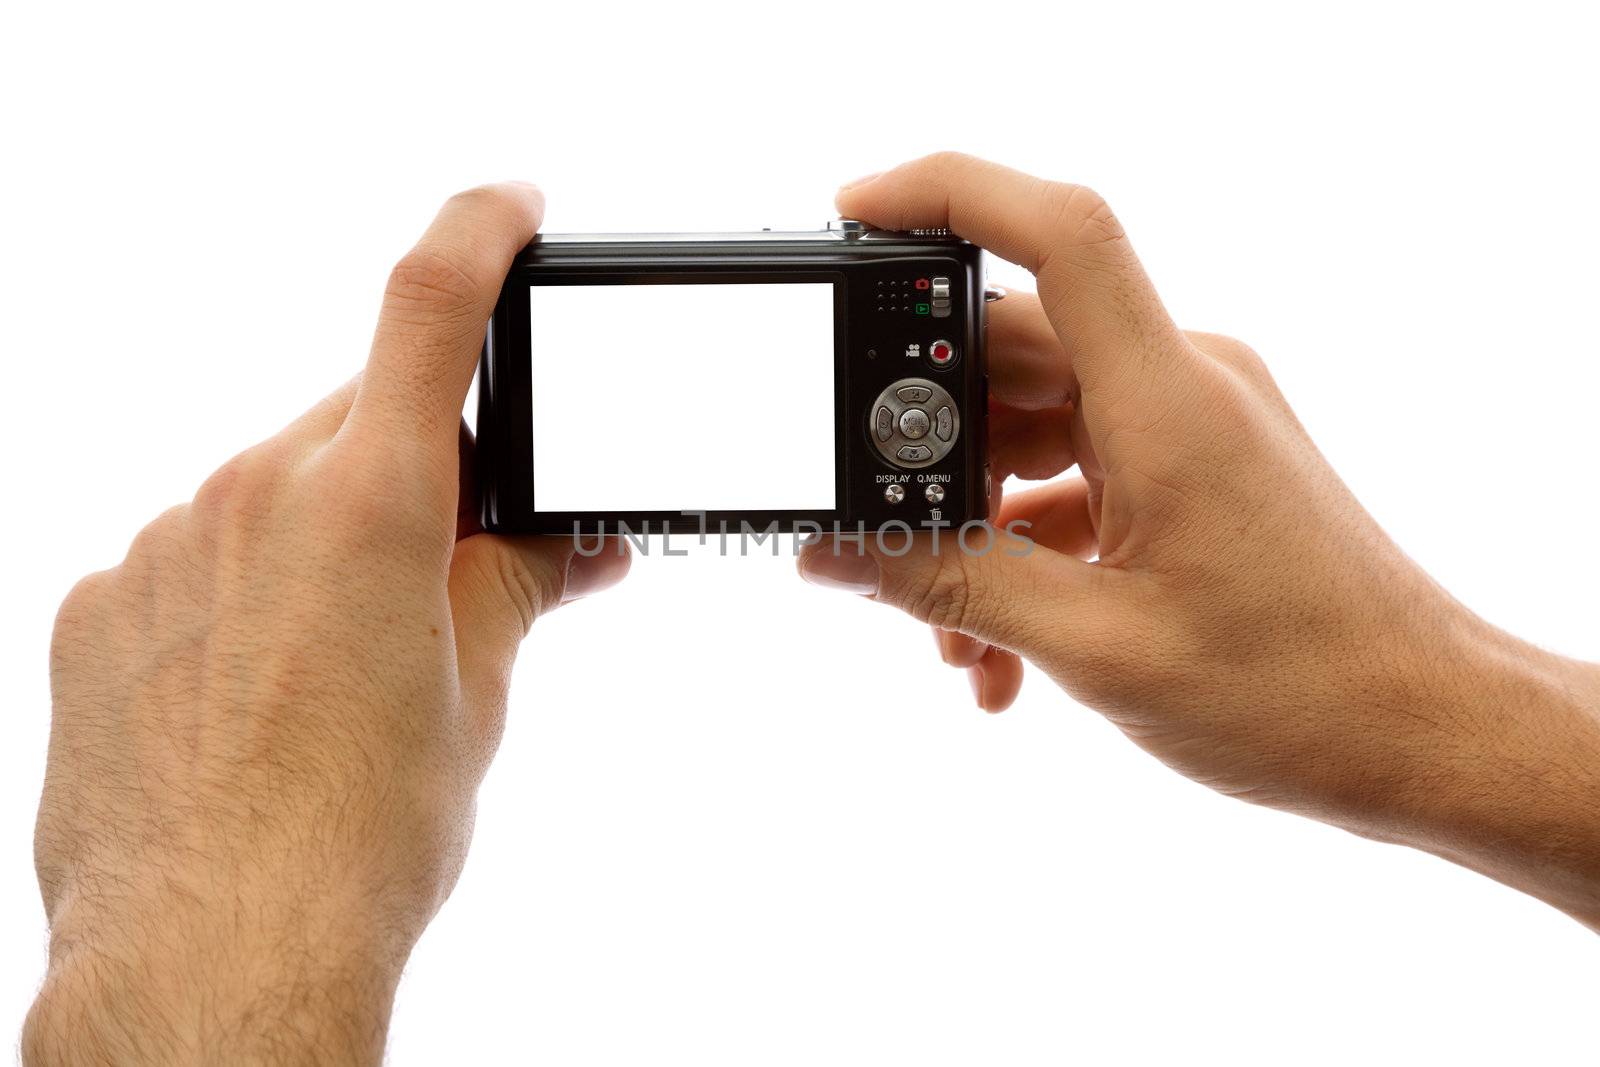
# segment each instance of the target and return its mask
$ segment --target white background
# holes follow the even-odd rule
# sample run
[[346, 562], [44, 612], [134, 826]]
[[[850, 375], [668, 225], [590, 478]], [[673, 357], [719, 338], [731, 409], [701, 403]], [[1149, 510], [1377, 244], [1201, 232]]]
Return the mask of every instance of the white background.
[[537, 511], [830, 510], [836, 505], [834, 285], [829, 281], [798, 284], [530, 285], [535, 505]]
[[[745, 4], [292, 7], [31, 4], [9, 13], [0, 43], [5, 502], [0, 833], [0, 1031], [18, 1023], [40, 975], [45, 941], [29, 846], [47, 728], [46, 648], [53, 607], [79, 573], [113, 564], [140, 525], [359, 368], [387, 269], [453, 189], [508, 175], [541, 182], [551, 230], [742, 228], [821, 223], [837, 183], [925, 151], [953, 146], [1094, 186], [1111, 199], [1180, 322], [1242, 336], [1259, 349], [1334, 464], [1406, 548], [1468, 604], [1510, 629], [1565, 652], [1597, 657], [1597, 198], [1594, 30], [1559, 16], [1581, 5], [1267, 5]], [[541, 620], [521, 662], [503, 752], [484, 788], [474, 851], [458, 889], [413, 956], [391, 1029], [393, 1063], [1592, 1063], [1600, 966], [1596, 937], [1543, 905], [1438, 860], [1221, 798], [1175, 777], [1034, 675], [1012, 711], [987, 719], [917, 625], [873, 604], [803, 586], [788, 559], [641, 558], [624, 587]]]

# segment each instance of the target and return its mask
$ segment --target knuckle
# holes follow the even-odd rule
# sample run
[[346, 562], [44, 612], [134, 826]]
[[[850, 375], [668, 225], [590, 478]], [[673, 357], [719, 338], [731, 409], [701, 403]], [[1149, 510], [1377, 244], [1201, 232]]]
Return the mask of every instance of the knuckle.
[[1125, 232], [1107, 201], [1091, 188], [1077, 184], [1042, 181], [1039, 194], [1041, 211], [1052, 232], [1067, 245], [1080, 248], [1117, 243], [1125, 237]]
[[1235, 371], [1257, 385], [1272, 385], [1273, 379], [1269, 368], [1262, 356], [1248, 344], [1230, 337], [1219, 337], [1218, 341], [1225, 360]]
[[183, 553], [187, 540], [187, 534], [191, 510], [188, 505], [179, 505], [167, 510], [150, 522], [135, 535], [123, 564], [123, 568], [146, 569], [159, 566], [165, 561]]
[[1235, 359], [1259, 364], [1262, 362], [1258, 353], [1246, 343], [1239, 339], [1224, 335], [1212, 335], [1216, 344], [1225, 352]]
[[493, 561], [493, 578], [520, 616], [524, 633], [528, 632], [537, 618], [559, 604], [563, 590], [564, 580], [554, 567], [543, 563], [533, 565], [521, 554], [515, 551], [503, 550], [485, 554]]
[[[454, 542], [454, 516], [441, 509], [442, 500], [435, 487], [440, 476], [429, 470], [425, 477], [395, 479], [393, 447], [371, 435], [347, 435], [304, 469], [305, 484], [296, 490], [321, 519], [326, 536], [342, 547], [381, 551], [394, 557], [421, 561], [438, 559]], [[420, 458], [411, 469], [422, 470]]]
[[953, 150], [940, 150], [923, 157], [922, 164], [934, 172], [943, 175], [949, 175], [967, 168], [976, 162], [975, 157], [965, 153]]
[[1276, 388], [1262, 362], [1252, 353], [1231, 353], [1229, 357], [1200, 368], [1189, 397], [1189, 415], [1215, 430], [1211, 441], [1235, 454], [1250, 441], [1269, 438], [1276, 433], [1274, 414], [1280, 406], [1275, 402]]
[[59, 613], [63, 614], [82, 609], [91, 609], [103, 595], [113, 572], [109, 571], [97, 571], [84, 576], [73, 585], [63, 599]]
[[447, 199], [446, 206], [465, 210], [470, 213], [503, 213], [511, 208], [512, 202], [504, 186], [484, 184], [457, 191]]
[[173, 510], [192, 511], [197, 518], [206, 523], [238, 524], [255, 522], [266, 515], [272, 507], [278, 466], [272, 450], [264, 446], [257, 446], [231, 458], [209, 476], [196, 492], [190, 508]]
[[1230, 366], [1265, 365], [1260, 356], [1246, 343], [1230, 336], [1202, 331], [1185, 331], [1185, 335], [1192, 345], [1207, 355]]
[[494, 205], [498, 199], [496, 192], [491, 186], [479, 185], [457, 191], [448, 198], [446, 202], [447, 206], [474, 208]]
[[67, 593], [59, 606], [55, 617], [53, 635], [53, 645], [59, 645], [64, 638], [85, 628], [103, 615], [105, 606], [116, 579], [116, 570], [93, 572], [78, 580]]
[[462, 314], [475, 305], [478, 286], [458, 251], [437, 244], [417, 246], [405, 254], [392, 268], [385, 288], [385, 303], [392, 310], [403, 313], [423, 313], [448, 316]]

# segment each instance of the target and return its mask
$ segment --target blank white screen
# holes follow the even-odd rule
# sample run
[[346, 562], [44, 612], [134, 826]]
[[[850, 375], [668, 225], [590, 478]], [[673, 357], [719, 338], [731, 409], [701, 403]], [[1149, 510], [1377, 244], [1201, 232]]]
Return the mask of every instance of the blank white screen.
[[534, 504], [536, 511], [825, 510], [835, 508], [834, 328], [832, 283], [797, 283], [558, 285], [530, 287]]

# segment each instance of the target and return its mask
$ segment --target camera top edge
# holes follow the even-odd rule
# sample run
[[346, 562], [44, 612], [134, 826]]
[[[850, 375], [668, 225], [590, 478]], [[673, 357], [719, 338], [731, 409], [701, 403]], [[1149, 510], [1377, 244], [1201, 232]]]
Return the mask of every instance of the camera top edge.
[[523, 251], [518, 261], [525, 263], [547, 262], [582, 253], [605, 255], [628, 254], [650, 249], [665, 255], [691, 255], [731, 251], [760, 254], [804, 252], [850, 256], [875, 256], [936, 249], [970, 248], [970, 243], [943, 228], [905, 231], [877, 230], [853, 220], [835, 220], [825, 228], [814, 230], [772, 230], [725, 232], [599, 233], [540, 233]]

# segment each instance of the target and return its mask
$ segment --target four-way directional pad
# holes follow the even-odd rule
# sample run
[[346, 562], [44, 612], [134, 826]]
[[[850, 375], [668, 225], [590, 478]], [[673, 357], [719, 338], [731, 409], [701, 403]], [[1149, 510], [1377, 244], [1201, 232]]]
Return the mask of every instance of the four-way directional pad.
[[959, 416], [955, 401], [944, 388], [927, 379], [909, 378], [897, 382], [882, 391], [872, 405], [868, 415], [870, 436], [882, 456], [894, 466], [907, 469], [926, 468], [950, 453], [959, 435]]

